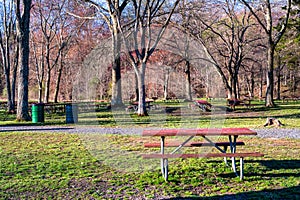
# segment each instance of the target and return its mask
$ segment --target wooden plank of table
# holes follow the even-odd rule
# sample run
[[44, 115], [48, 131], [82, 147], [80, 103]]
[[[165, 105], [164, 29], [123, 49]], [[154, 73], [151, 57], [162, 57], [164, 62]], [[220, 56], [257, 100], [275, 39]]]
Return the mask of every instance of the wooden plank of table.
[[202, 129], [170, 129], [154, 130], [156, 129], [148, 130], [144, 130], [142, 134], [142, 136], [208, 136], [227, 135], [231, 135], [235, 136], [242, 135], [256, 135], [258, 134], [254, 131], [247, 128], [204, 128]]
[[153, 154], [144, 154], [140, 155], [145, 159], [156, 158], [161, 158], [165, 159], [170, 158], [205, 158], [224, 157], [230, 158], [235, 157], [243, 157], [241, 158], [248, 157], [263, 157], [264, 155], [264, 154], [257, 152], [247, 152], [243, 153], [211, 153], [193, 154], [161, 154], [157, 153]]
[[[213, 144], [206, 142], [190, 142], [183, 145], [185, 147], [200, 147], [215, 146], [215, 145], [219, 146], [226, 147], [230, 146], [230, 142], [217, 142]], [[157, 148], [161, 147], [161, 143], [145, 143], [144, 146], [146, 148]], [[181, 142], [172, 142], [168, 143], [169, 142], [165, 143], [165, 147], [177, 147], [181, 145], [183, 143]], [[236, 145], [240, 146], [241, 145], [245, 145], [245, 143], [241, 141], [237, 141], [236, 144]]]

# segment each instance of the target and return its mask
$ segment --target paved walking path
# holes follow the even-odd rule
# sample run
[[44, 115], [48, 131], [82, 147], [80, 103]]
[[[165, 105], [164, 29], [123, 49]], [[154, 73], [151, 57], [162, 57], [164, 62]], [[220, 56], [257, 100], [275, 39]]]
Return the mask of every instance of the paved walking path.
[[[83, 133], [90, 133], [113, 134], [122, 134], [137, 135], [142, 133], [143, 129], [144, 128], [110, 128], [112, 127], [105, 128], [85, 126], [29, 126], [0, 126], [0, 132], [22, 131], [26, 131], [49, 132], [70, 133], [74, 134]], [[295, 138], [300, 139], [300, 129], [296, 129], [272, 128], [269, 128], [265, 129], [253, 129], [258, 132], [258, 137], [267, 138]]]

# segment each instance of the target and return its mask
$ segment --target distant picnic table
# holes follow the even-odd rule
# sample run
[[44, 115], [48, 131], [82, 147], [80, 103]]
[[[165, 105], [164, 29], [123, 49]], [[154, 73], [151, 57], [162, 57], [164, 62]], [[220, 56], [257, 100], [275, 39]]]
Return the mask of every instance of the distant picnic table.
[[247, 108], [253, 107], [253, 105], [251, 103], [251, 99], [246, 99], [242, 100], [238, 99], [227, 99], [227, 105], [230, 106], [231, 109], [235, 110], [236, 106], [243, 106]]
[[[130, 104], [127, 108], [127, 110], [134, 110], [136, 112], [138, 109], [139, 102], [137, 101], [133, 101], [135, 102], [130, 102]], [[152, 100], [147, 100], [145, 101], [146, 105], [146, 108], [149, 109], [152, 107], [152, 103], [155, 101]]]
[[203, 112], [207, 112], [211, 111], [212, 107], [212, 103], [211, 105], [208, 101], [204, 100], [195, 100], [194, 103], [196, 106], [200, 108], [200, 110], [205, 111]]

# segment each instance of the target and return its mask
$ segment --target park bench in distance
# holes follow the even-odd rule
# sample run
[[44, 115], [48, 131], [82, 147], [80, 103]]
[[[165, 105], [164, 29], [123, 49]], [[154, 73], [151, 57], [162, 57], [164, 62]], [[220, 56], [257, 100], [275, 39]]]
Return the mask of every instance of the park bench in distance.
[[[131, 111], [131, 110], [135, 112], [139, 111], [138, 110], [138, 108], [139, 102], [137, 101], [133, 101], [135, 102], [130, 102], [130, 105], [125, 108], [126, 111]], [[152, 102], [153, 104], [154, 100], [147, 100], [145, 101], [146, 105], [146, 109], [150, 110], [153, 105]]]
[[195, 100], [194, 102], [195, 106], [199, 108], [201, 111], [206, 112], [210, 112], [212, 108], [212, 106], [208, 101], [204, 100]]
[[289, 96], [283, 96], [282, 99], [282, 103], [289, 102], [295, 102], [299, 100], [300, 100], [300, 97], [293, 95]]
[[238, 106], [242, 106], [248, 108], [248, 109], [253, 107], [252, 103], [251, 105], [251, 100], [249, 99], [242, 100], [236, 99], [227, 99], [227, 104], [232, 110], [236, 110], [234, 109]]

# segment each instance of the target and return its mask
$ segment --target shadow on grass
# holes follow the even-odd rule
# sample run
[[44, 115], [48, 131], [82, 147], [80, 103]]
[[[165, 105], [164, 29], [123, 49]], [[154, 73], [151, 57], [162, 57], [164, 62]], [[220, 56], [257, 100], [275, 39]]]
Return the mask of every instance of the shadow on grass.
[[243, 107], [237, 107], [235, 111], [235, 112], [239, 112], [244, 113], [256, 111], [254, 112], [265, 112], [270, 111], [287, 110], [298, 110], [299, 108], [299, 104], [285, 104], [287, 105], [278, 104], [274, 107], [268, 107], [260, 105], [255, 105], [254, 103], [254, 107], [250, 109]]
[[[245, 165], [252, 163], [258, 163], [261, 165], [267, 167], [260, 173], [256, 172], [252, 172], [246, 169], [244, 173], [245, 177], [251, 177], [255, 179], [260, 180], [254, 177], [266, 177], [273, 178], [294, 177], [300, 177], [300, 172], [299, 174], [300, 166], [300, 160], [263, 160], [257, 161], [251, 160], [247, 160], [247, 162]], [[230, 173], [220, 174], [219, 176], [223, 178], [232, 178], [236, 177], [235, 173], [231, 172]], [[298, 170], [295, 172], [286, 172], [283, 170]], [[220, 162], [218, 161], [206, 161], [209, 163]], [[277, 170], [275, 173], [271, 170]], [[238, 166], [237, 169], [239, 169]]]
[[286, 169], [300, 169], [300, 160], [262, 160], [258, 162], [263, 165], [269, 169], [275, 170]]
[[279, 170], [275, 173], [249, 173], [248, 176], [261, 176], [274, 178], [277, 177], [300, 177], [300, 172], [290, 173], [281, 172], [280, 170], [300, 170], [300, 160], [262, 160], [258, 162], [267, 168], [266, 170]]
[[[257, 176], [264, 177], [300, 177], [300, 173], [297, 172], [293, 173], [286, 173], [283, 171], [279, 171], [282, 170], [300, 170], [300, 160], [267, 160], [253, 161], [249, 160], [248, 162], [247, 160], [247, 164], [254, 163], [260, 163], [261, 165], [266, 167], [266, 169], [264, 169], [262, 173], [253, 172], [245, 171], [245, 177]], [[233, 177], [236, 175], [233, 173], [228, 173], [230, 174], [220, 175], [220, 176], [228, 178], [229, 177]], [[265, 173], [272, 170], [279, 170], [275, 173]]]
[[267, 189], [259, 191], [255, 191], [240, 193], [227, 195], [223, 195], [208, 197], [180, 197], [170, 198], [167, 200], [194, 200], [198, 199], [209, 200], [219, 199], [224, 200], [229, 200], [234, 199], [232, 200], [257, 199], [270, 199], [275, 200], [288, 199], [300, 199], [300, 186], [295, 186], [293, 187], [286, 188], [280, 189]]

